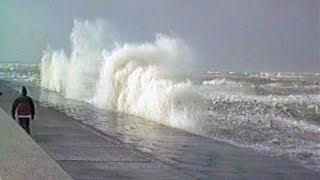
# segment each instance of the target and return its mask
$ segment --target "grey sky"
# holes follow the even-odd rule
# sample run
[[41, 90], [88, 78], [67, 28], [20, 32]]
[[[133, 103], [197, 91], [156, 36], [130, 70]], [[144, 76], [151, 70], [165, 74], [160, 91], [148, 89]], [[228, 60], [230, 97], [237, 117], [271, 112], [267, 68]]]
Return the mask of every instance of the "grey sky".
[[5, 0], [0, 2], [0, 61], [38, 62], [41, 56], [41, 50], [45, 48], [48, 42], [55, 49], [65, 48], [70, 49], [69, 35], [75, 18], [93, 20], [98, 17], [104, 19], [114, 26], [123, 41], [134, 42], [142, 42], [152, 40], [156, 33], [172, 34], [184, 39], [193, 50], [199, 65], [210, 67], [226, 71], [284, 71], [319, 72], [319, 49], [320, 45], [319, 32], [320, 28], [319, 21], [319, 8], [320, 4], [318, 0], [184, 0], [129, 0], [125, 1], [81, 0], [74, 1], [70, 0], [60, 0], [42, 1], [30, 0], [20, 1], [16, 0], [10, 1]]

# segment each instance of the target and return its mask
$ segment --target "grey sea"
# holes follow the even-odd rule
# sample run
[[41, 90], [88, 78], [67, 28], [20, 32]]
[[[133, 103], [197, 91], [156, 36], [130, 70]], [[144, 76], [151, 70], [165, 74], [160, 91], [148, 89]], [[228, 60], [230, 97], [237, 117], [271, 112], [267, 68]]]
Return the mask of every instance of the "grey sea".
[[[144, 91], [145, 95], [137, 98], [135, 91], [145, 84], [134, 85], [111, 92], [102, 90], [102, 77], [78, 79], [82, 89], [88, 90], [85, 96], [78, 96], [70, 93], [70, 83], [57, 81], [57, 73], [38, 64], [7, 64], [0, 64], [0, 74], [1, 84], [20, 92], [21, 85], [25, 85], [34, 99], [47, 108], [55, 109], [104, 134], [129, 144], [141, 151], [195, 178], [203, 178], [218, 177], [232, 179], [318, 179], [320, 168], [320, 74], [302, 73], [247, 73], [204, 71], [190, 72], [181, 78], [178, 74], [174, 77], [164, 75], [157, 77], [157, 86], [151, 84], [155, 81], [150, 79], [148, 89]], [[141, 79], [146, 78], [144, 82], [148, 79], [142, 75], [136, 75]], [[138, 80], [127, 78], [128, 83]], [[120, 85], [113, 82], [113, 88]], [[114, 94], [110, 98], [107, 93]], [[169, 90], [161, 87], [171, 87]], [[110, 85], [104, 88], [108, 90]]]

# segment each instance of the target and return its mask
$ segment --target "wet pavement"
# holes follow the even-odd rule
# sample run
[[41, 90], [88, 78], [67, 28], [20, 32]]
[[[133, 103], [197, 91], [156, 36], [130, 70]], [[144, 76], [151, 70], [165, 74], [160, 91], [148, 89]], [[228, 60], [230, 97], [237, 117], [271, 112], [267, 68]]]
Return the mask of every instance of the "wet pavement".
[[[291, 161], [286, 157], [271, 157], [260, 154], [252, 150], [233, 146], [225, 143], [216, 141], [175, 129], [153, 123], [144, 124], [141, 128], [137, 127], [133, 128], [131, 125], [140, 125], [144, 123], [131, 124], [133, 119], [128, 119], [128, 117], [110, 116], [111, 119], [104, 120], [103, 123], [96, 119], [88, 119], [80, 121], [68, 116], [63, 113], [52, 108], [46, 108], [37, 102], [37, 118], [34, 122], [32, 129], [32, 136], [38, 144], [56, 160], [64, 170], [68, 173], [75, 179], [182, 179], [193, 179], [197, 178], [206, 179], [317, 179], [320, 177], [318, 172], [304, 168], [296, 163]], [[7, 111], [13, 98], [17, 93], [4, 86], [0, 86], [0, 91], [5, 93], [0, 99], [0, 106]], [[142, 151], [144, 147], [138, 147], [138, 140], [147, 142], [154, 142], [158, 147], [148, 149], [149, 153]], [[109, 131], [102, 131], [93, 127], [95, 121], [105, 127], [111, 124], [112, 128], [105, 128]], [[89, 112], [76, 112], [79, 114], [91, 113]], [[138, 132], [149, 132], [139, 134]], [[91, 125], [87, 122], [93, 122]], [[139, 121], [138, 117], [135, 122]], [[80, 107], [78, 111], [82, 111]]]
[[[165, 179], [188, 178], [189, 176], [177, 169], [171, 167], [147, 155], [132, 147], [114, 139], [110, 139], [87, 127], [81, 124], [69, 117], [53, 109], [46, 108], [37, 103], [37, 115], [36, 119], [31, 126], [32, 137], [52, 158], [56, 160], [61, 167], [74, 179]], [[6, 89], [4, 94], [0, 101], [1, 107], [8, 113], [12, 96], [17, 94]], [[3, 93], [3, 86], [1, 90]]]

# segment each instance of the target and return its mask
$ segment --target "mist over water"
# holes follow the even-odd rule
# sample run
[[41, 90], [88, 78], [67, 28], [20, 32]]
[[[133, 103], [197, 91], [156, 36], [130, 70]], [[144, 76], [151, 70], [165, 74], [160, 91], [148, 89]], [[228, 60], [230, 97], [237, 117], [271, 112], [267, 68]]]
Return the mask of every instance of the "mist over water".
[[[98, 22], [89, 22], [87, 21], [81, 22], [76, 21], [71, 36], [72, 52], [68, 58], [62, 50], [54, 51], [49, 49], [45, 51], [41, 63], [41, 86], [65, 94], [66, 97], [90, 102], [101, 108], [110, 109], [135, 115], [142, 117], [175, 127], [185, 129], [194, 129], [194, 121], [189, 116], [194, 116], [190, 111], [194, 105], [190, 102], [188, 103], [183, 101], [192, 101], [192, 97], [198, 100], [199, 93], [192, 90], [193, 84], [187, 77], [186, 71], [187, 67], [192, 61], [192, 56], [188, 48], [181, 39], [175, 38], [160, 34], [156, 35], [154, 42], [148, 42], [141, 44], [119, 44], [109, 38], [104, 37], [108, 32], [103, 31], [103, 26]], [[102, 46], [104, 42], [108, 45], [106, 47]]]
[[49, 48], [45, 50], [38, 69], [36, 64], [31, 67], [30, 75], [22, 74], [24, 65], [12, 64], [0, 65], [0, 72], [2, 78], [25, 82], [31, 82], [45, 89], [57, 92], [64, 97], [90, 103], [100, 108], [134, 115], [169, 126], [185, 130], [203, 136], [227, 142], [239, 146], [252, 148], [273, 155], [287, 154], [292, 158], [313, 169], [320, 170], [320, 154], [319, 150], [320, 138], [320, 116], [319, 112], [320, 100], [320, 74], [286, 73], [225, 73], [212, 71], [200, 72], [192, 67], [196, 60], [192, 54], [190, 48], [182, 39], [161, 34], [156, 35], [153, 41], [137, 44], [119, 42], [108, 29], [108, 25], [102, 21], [75, 21], [70, 38], [72, 49], [71, 54], [66, 54], [64, 50], [53, 50]]

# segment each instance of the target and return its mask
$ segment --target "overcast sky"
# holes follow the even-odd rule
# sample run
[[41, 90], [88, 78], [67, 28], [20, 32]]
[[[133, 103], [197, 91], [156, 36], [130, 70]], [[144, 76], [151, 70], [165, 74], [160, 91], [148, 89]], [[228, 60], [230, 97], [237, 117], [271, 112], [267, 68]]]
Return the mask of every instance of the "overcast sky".
[[0, 61], [10, 61], [32, 63], [38, 62], [41, 57], [41, 52], [48, 43], [55, 49], [70, 49], [70, 40], [69, 36], [72, 28], [74, 19], [83, 19], [94, 20], [99, 17], [112, 24], [123, 41], [132, 42], [138, 42], [151, 41], [156, 33], [162, 33], [177, 36], [185, 40], [192, 49], [199, 65], [226, 71], [282, 71], [319, 72], [320, 37], [319, 12], [320, 5], [319, 0], [194, 0], [130, 0], [124, 1], [116, 0], [112, 1], [94, 0], [6, 0], [0, 0]]

